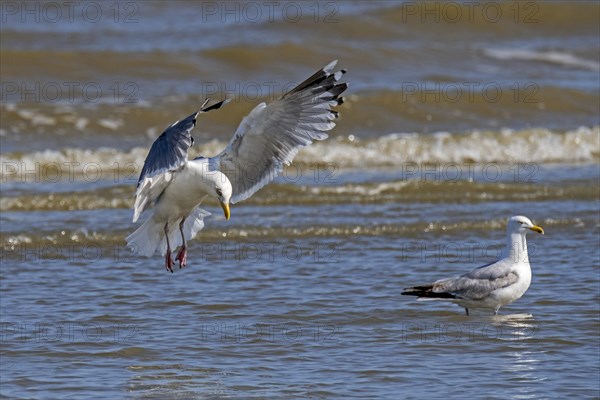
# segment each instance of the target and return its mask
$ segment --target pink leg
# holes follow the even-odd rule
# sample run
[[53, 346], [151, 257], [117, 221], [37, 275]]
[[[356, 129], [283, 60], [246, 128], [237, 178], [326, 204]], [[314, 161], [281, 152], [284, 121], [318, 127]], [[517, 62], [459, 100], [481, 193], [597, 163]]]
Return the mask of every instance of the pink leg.
[[179, 261], [180, 269], [186, 266], [187, 260], [187, 249], [185, 237], [183, 231], [183, 226], [185, 219], [184, 217], [180, 222], [179, 227], [182, 239], [182, 245], [175, 259], [175, 260]]
[[168, 222], [165, 224], [164, 231], [167, 243], [167, 249], [165, 259], [165, 263], [166, 269], [172, 273], [173, 273], [173, 268], [172, 268], [174, 263], [171, 257], [171, 250], [168, 235]]
[[183, 267], [185, 267], [187, 262], [187, 255], [186, 246], [182, 246], [179, 251], [175, 259], [175, 260], [179, 261], [180, 266], [180, 270]]

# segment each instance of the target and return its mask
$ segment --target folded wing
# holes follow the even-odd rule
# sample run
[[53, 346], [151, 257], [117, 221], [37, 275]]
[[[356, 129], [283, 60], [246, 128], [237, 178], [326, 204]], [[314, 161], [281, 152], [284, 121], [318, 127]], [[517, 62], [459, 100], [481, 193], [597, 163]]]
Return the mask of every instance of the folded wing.
[[476, 269], [469, 273], [456, 278], [441, 280], [434, 283], [433, 288], [434, 292], [443, 293], [441, 292], [450, 293], [458, 298], [477, 299], [484, 298], [494, 291], [514, 284], [518, 281], [518, 276], [504, 260], [502, 260]]
[[402, 295], [410, 295], [417, 296], [421, 298], [442, 299], [470, 299], [475, 300], [484, 298], [494, 291], [515, 284], [518, 280], [518, 276], [503, 259], [497, 262], [480, 267], [467, 274], [458, 277], [440, 280], [432, 284], [412, 287], [404, 289]]

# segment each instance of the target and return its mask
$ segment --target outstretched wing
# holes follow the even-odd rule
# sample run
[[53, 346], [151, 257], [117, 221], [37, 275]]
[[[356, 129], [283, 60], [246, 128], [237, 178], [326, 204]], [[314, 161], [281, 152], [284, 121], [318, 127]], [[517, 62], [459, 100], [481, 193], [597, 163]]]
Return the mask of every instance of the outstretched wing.
[[194, 142], [191, 133], [196, 123], [197, 118], [200, 113], [219, 108], [229, 100], [226, 100], [205, 108], [209, 100], [207, 99], [202, 106], [199, 111], [180, 121], [175, 122], [162, 133], [153, 144], [145, 161], [137, 186], [133, 222], [137, 221], [142, 212], [156, 201], [171, 181], [174, 173], [185, 165], [188, 160], [188, 151]]
[[299, 149], [310, 144], [315, 140], [323, 140], [329, 136], [325, 133], [335, 126], [334, 121], [338, 115], [330, 108], [342, 103], [343, 99], [339, 97], [347, 88], [347, 83], [337, 83], [345, 71], [332, 72], [337, 62], [333, 61], [275, 101], [267, 105], [263, 103], [258, 104], [242, 121], [229, 144], [223, 152], [211, 159], [229, 179], [233, 188], [232, 204], [245, 200], [276, 177], [283, 169], [285, 165], [289, 165]]

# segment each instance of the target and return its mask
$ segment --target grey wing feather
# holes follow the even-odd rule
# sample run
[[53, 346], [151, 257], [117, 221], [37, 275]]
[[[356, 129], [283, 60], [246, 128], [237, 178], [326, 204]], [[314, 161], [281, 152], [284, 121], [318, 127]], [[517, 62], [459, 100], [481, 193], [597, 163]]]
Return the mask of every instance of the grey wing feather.
[[338, 114], [330, 108], [344, 102], [339, 96], [347, 89], [347, 83], [337, 83], [345, 71], [333, 72], [336, 60], [320, 70], [275, 101], [267, 105], [263, 103], [256, 106], [242, 121], [232, 139], [224, 151], [210, 160], [218, 165], [222, 173], [227, 175], [233, 187], [232, 204], [245, 200], [276, 177], [283, 169], [285, 165], [289, 165], [299, 149], [310, 144], [315, 140], [323, 140], [329, 136], [324, 132], [331, 130], [335, 125], [334, 121]]
[[454, 278], [446, 279], [438, 281], [433, 284], [433, 292], [440, 293], [450, 293], [460, 298], [475, 299], [480, 299], [485, 297], [495, 290], [512, 285], [518, 281], [518, 276], [503, 259], [497, 262], [480, 267], [467, 274]]
[[194, 128], [199, 111], [181, 121], [177, 121], [166, 129], [157, 139], [153, 144], [145, 161], [142, 171], [138, 180], [138, 188], [145, 177], [149, 178], [163, 172], [176, 169], [182, 165], [187, 161], [187, 155], [188, 149], [193, 145], [193, 139], [190, 132]]
[[134, 210], [133, 222], [136, 222], [142, 212], [156, 201], [171, 181], [173, 173], [187, 163], [188, 150], [194, 142], [190, 132], [194, 128], [199, 111], [189, 116], [183, 120], [175, 122], [164, 131], [153, 144], [145, 161], [142, 171], [138, 180]]

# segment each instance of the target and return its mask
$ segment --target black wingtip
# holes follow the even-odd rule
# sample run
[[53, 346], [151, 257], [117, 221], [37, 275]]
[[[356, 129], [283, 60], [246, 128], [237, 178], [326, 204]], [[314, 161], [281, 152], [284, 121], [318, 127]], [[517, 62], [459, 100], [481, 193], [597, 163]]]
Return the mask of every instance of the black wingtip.
[[433, 286], [429, 285], [425, 285], [423, 286], [417, 286], [403, 289], [400, 295], [415, 296], [422, 298], [427, 298], [450, 299], [455, 299], [456, 297], [454, 294], [446, 292], [433, 292]]
[[405, 295], [418, 296], [422, 295], [423, 291], [419, 290], [417, 290], [414, 288], [404, 288], [402, 292], [401, 291], [401, 295]]
[[212, 105], [213, 106], [205, 107], [204, 106], [200, 109], [200, 113], [201, 111], [202, 113], [217, 109], [221, 108], [224, 105], [230, 102], [232, 100], [230, 99], [226, 99]]

